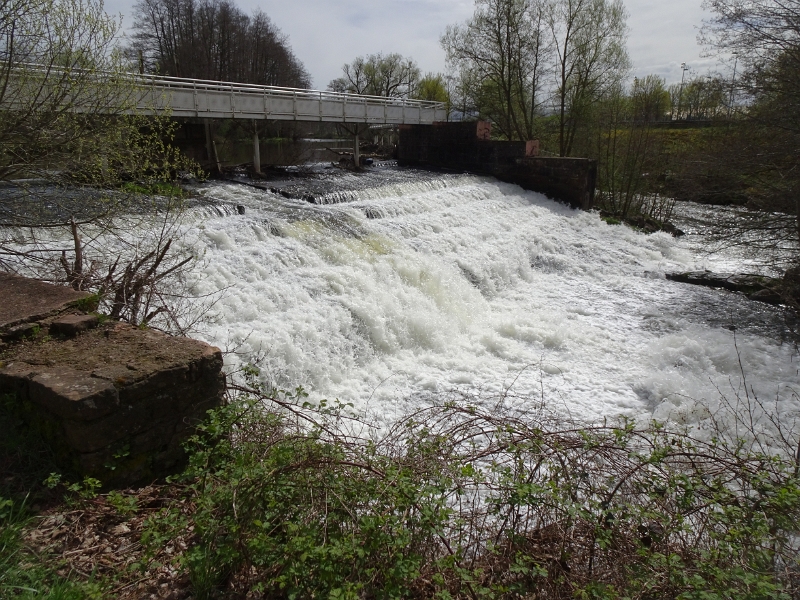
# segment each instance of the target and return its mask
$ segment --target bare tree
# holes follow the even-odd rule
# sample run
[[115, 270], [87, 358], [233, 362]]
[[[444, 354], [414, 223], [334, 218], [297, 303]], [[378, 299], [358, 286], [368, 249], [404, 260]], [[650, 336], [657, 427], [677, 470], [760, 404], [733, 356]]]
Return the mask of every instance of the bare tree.
[[546, 37], [544, 28], [547, 5], [541, 0], [477, 0], [474, 16], [463, 25], [449, 26], [441, 39], [450, 67], [461, 73], [461, 79], [469, 79], [477, 84], [467, 88], [480, 115], [490, 118], [505, 138], [525, 140], [534, 137], [535, 117], [547, 99], [541, 84], [547, 70], [552, 48]]
[[[725, 133], [705, 150], [701, 158], [719, 176], [714, 180], [725, 182], [723, 190], [736, 191], [750, 207], [759, 211], [725, 224], [724, 230], [731, 232], [733, 239], [757, 240], [758, 245], [773, 249], [770, 254], [785, 267], [787, 255], [791, 263], [800, 264], [800, 157], [796, 149], [800, 146], [800, 0], [707, 0], [703, 6], [714, 15], [703, 27], [700, 38], [710, 50], [724, 58], [734, 56], [740, 70], [734, 93], [747, 108], [733, 113], [734, 119]], [[792, 218], [779, 215], [779, 211], [788, 213]], [[723, 95], [730, 89], [725, 84]]]
[[333, 91], [389, 97], [402, 98], [409, 98], [415, 94], [420, 78], [420, 71], [413, 59], [404, 57], [396, 53], [385, 55], [379, 53], [355, 58], [352, 63], [345, 64], [342, 68], [343, 73], [342, 77], [332, 80], [327, 87]]
[[310, 76], [291, 50], [288, 39], [272, 22], [264, 12], [257, 11], [251, 18], [229, 0], [139, 0], [134, 6], [134, 41], [128, 52], [135, 58], [141, 57], [142, 69], [152, 73], [174, 76], [304, 88], [310, 87]]

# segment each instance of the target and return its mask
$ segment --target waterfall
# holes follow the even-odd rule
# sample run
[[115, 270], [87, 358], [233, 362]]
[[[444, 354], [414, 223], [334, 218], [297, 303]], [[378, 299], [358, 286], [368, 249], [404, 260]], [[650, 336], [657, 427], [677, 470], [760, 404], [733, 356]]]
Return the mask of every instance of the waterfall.
[[[703, 268], [708, 262], [690, 242], [661, 233], [646, 235], [624, 226], [606, 224], [596, 213], [575, 211], [542, 196], [492, 179], [463, 175], [416, 176], [412, 173], [383, 184], [377, 174], [354, 190], [335, 190], [314, 204], [235, 184], [209, 183], [199, 189], [206, 203], [193, 209], [184, 227], [185, 241], [201, 258], [191, 282], [193, 294], [219, 295], [201, 337], [231, 352], [227, 357], [229, 369], [256, 359], [268, 384], [287, 389], [302, 385], [316, 398], [338, 399], [386, 421], [421, 404], [453, 395], [469, 394], [479, 401], [526, 404], [542, 399], [555, 410], [581, 420], [594, 421], [625, 415], [632, 418], [669, 420], [690, 425], [700, 423], [726, 392], [731, 399], [741, 392], [740, 358], [755, 392], [784, 411], [797, 411], [798, 374], [793, 349], [776, 335], [784, 326], [781, 311], [731, 293], [668, 282], [663, 273]], [[246, 205], [245, 216], [219, 206]]]

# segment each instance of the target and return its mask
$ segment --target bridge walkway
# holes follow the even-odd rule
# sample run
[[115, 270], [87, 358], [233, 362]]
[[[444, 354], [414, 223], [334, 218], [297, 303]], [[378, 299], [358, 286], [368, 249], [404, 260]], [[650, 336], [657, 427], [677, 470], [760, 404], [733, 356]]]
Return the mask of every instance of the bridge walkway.
[[137, 77], [146, 81], [137, 100], [137, 109], [144, 114], [170, 111], [172, 116], [218, 119], [282, 120], [316, 122], [378, 124], [417, 124], [426, 125], [447, 120], [447, 112], [444, 103], [426, 101], [311, 90], [181, 78], [142, 75]]

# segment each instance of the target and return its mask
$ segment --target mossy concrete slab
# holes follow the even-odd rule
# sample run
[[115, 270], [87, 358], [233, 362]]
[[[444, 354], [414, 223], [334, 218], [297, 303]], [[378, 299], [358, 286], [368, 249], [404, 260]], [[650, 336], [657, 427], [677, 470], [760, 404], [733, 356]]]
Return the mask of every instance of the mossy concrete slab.
[[68, 309], [72, 303], [87, 297], [88, 293], [23, 277], [0, 271], [0, 332], [21, 324], [43, 319]]

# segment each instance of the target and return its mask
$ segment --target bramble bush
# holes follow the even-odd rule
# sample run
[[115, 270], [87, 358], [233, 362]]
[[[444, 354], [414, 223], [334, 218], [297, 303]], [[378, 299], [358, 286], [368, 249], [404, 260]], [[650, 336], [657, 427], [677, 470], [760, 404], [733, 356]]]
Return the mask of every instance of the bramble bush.
[[575, 426], [548, 416], [541, 406], [526, 413], [495, 406], [489, 411], [470, 404], [468, 398], [421, 410], [379, 433], [360, 437], [340, 407], [310, 407], [302, 390], [290, 393], [240, 388], [238, 398], [215, 412], [189, 444], [190, 464], [177, 481], [182, 498], [151, 518], [142, 541], [155, 551], [168, 540], [186, 548], [176, 560], [189, 575], [196, 597], [301, 598], [490, 598], [800, 599], [799, 537], [800, 481], [793, 448], [771, 452], [755, 451], [753, 445], [716, 438], [706, 442], [656, 424], [644, 430], [624, 421], [614, 426]]

